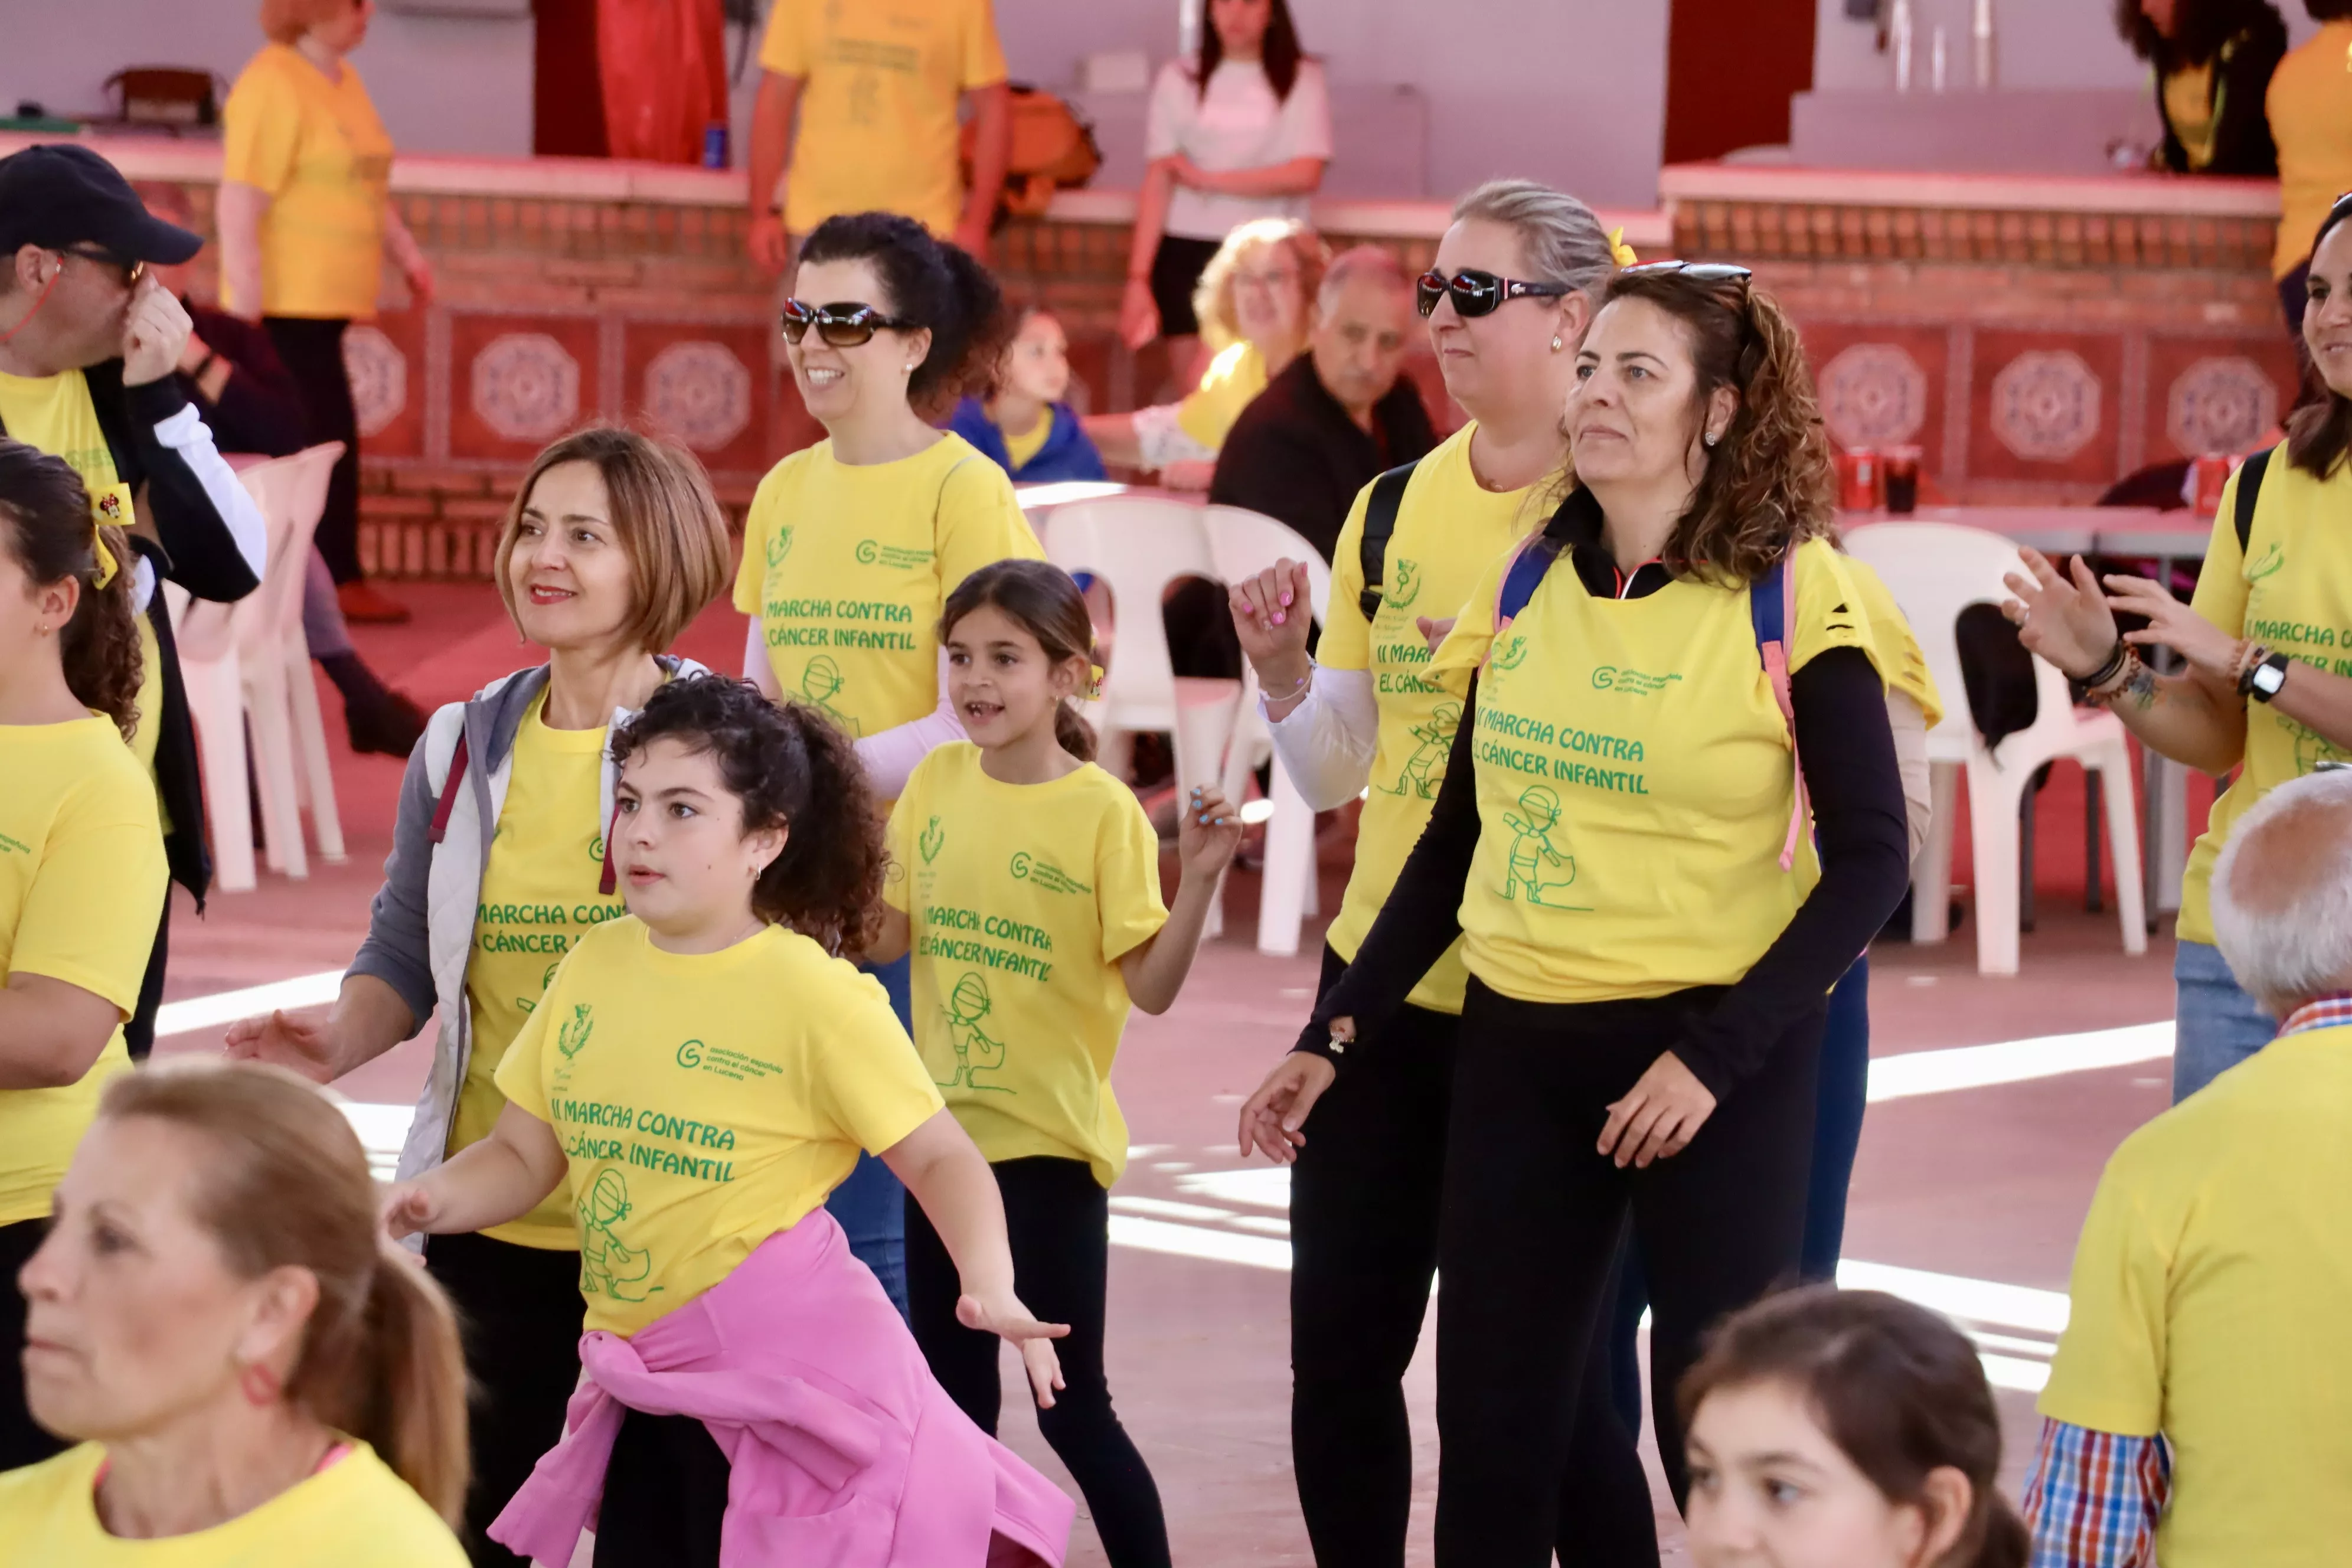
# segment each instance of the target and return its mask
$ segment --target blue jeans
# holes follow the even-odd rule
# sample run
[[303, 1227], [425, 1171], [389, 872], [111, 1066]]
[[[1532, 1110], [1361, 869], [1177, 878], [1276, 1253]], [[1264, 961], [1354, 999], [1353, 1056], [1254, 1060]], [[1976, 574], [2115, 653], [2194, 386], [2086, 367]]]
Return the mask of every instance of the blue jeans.
[[2231, 1068], [2254, 1055], [2275, 1037], [2278, 1024], [2240, 987], [2215, 946], [2181, 940], [2176, 946], [2176, 1047], [2173, 1060], [2173, 1100], [2177, 1105]]
[[[1832, 994], [1820, 1057], [1815, 1129], [1799, 1279], [1807, 1283], [1833, 1281], [1841, 1250], [1848, 1191], [1865, 1110], [1869, 1058], [1868, 963], [1866, 954], [1857, 960]], [[1645, 1270], [1630, 1230], [1621, 1256], [1615, 1304], [1609, 1325], [1612, 1399], [1628, 1431], [1640, 1433], [1643, 1408], [1638, 1337], [1640, 1319], [1649, 1304]]]
[[[908, 1312], [904, 1232], [905, 1189], [889, 1169], [873, 1154], [862, 1152], [851, 1175], [833, 1191], [824, 1206], [844, 1230], [852, 1252], [873, 1271], [903, 1317]], [[882, 983], [899, 1022], [911, 1030], [910, 960], [904, 956], [887, 965], [863, 967]]]

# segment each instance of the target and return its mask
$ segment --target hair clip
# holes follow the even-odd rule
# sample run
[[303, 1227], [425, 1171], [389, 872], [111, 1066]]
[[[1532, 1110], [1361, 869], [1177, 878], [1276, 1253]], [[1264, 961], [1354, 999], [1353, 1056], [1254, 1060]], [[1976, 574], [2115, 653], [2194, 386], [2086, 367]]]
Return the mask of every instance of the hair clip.
[[108, 587], [118, 573], [119, 563], [104, 541], [101, 527], [94, 522], [92, 539], [97, 564], [94, 587], [101, 591]]
[[1608, 238], [1613, 263], [1622, 268], [1636, 265], [1639, 259], [1635, 251], [1623, 241], [1624, 227], [1621, 226], [1609, 234]]
[[1101, 665], [1090, 661], [1088, 667], [1088, 679], [1084, 694], [1087, 700], [1095, 700], [1100, 699], [1102, 684], [1106, 672]]

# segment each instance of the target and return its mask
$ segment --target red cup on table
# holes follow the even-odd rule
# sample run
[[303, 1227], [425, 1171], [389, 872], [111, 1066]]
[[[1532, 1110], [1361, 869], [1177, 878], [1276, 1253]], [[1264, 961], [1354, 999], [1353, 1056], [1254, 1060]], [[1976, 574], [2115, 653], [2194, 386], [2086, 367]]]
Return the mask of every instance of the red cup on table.
[[2212, 516], [2218, 513], [2225, 486], [2236, 465], [2236, 459], [2227, 453], [2206, 453], [2196, 458], [2191, 466], [2190, 504], [2200, 516]]
[[1841, 510], [1857, 512], [1877, 510], [1880, 505], [1881, 465], [1877, 453], [1870, 447], [1852, 447], [1841, 451], [1837, 456]]
[[1916, 508], [1922, 451], [1917, 446], [1898, 446], [1888, 448], [1883, 458], [1885, 506], [1890, 515], [1909, 515]]

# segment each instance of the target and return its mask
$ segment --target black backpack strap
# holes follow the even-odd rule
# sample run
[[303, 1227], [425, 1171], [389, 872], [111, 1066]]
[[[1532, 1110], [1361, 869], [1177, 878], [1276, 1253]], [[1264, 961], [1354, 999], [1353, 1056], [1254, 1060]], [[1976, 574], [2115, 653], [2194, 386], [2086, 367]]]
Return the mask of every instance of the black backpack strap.
[[2255, 452], [2244, 460], [2238, 473], [2234, 510], [2235, 534], [2242, 559], [2247, 553], [2259, 491], [2269, 458], [2276, 448], [2273, 447]]
[[1403, 496], [1419, 458], [1381, 473], [1371, 483], [1360, 541], [1360, 560], [1363, 585], [1360, 597], [1360, 611], [1368, 624], [1374, 619], [1382, 601], [1386, 551], [1396, 527]]

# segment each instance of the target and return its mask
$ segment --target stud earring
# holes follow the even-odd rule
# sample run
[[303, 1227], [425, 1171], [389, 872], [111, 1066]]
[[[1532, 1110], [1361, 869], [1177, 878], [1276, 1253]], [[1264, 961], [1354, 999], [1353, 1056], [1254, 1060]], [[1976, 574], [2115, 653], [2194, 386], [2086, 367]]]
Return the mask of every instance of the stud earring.
[[1704, 444], [1707, 448], [1712, 449], [1717, 445], [1719, 438], [1718, 435], [1715, 433], [1707, 433], [1704, 437]]
[[1550, 347], [1552, 352], [1556, 353], [1560, 352], [1563, 347], [1562, 338], [1559, 334], [1555, 334], [1551, 339]]

